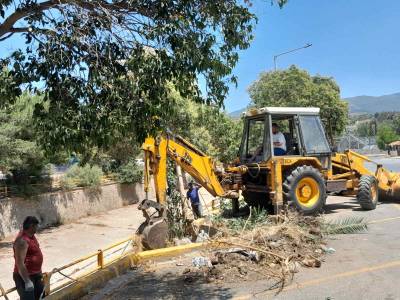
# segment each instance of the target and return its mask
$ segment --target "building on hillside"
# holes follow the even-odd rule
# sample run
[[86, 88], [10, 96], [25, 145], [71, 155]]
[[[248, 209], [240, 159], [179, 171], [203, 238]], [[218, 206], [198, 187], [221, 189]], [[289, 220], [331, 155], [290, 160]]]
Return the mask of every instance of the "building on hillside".
[[395, 151], [397, 152], [397, 156], [400, 156], [400, 141], [395, 141], [393, 142], [388, 145], [389, 147], [389, 151]]

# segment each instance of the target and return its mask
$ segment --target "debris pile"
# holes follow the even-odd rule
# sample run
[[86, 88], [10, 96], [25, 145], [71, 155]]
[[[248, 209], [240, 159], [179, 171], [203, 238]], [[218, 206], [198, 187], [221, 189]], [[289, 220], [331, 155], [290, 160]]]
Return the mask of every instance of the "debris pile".
[[303, 216], [293, 211], [288, 211], [278, 216], [264, 217], [257, 216], [257, 223], [253, 222], [254, 218], [251, 213], [248, 218], [244, 221], [241, 229], [220, 219], [215, 225], [219, 232], [212, 239], [214, 246], [207, 250], [202, 257], [197, 257], [193, 259], [191, 268], [185, 269], [183, 276], [187, 283], [202, 278], [209, 282], [221, 281], [230, 282], [235, 282], [239, 279], [244, 280], [271, 279], [272, 283], [271, 288], [282, 288], [291, 281], [293, 274], [299, 271], [300, 267], [320, 267], [324, 253], [333, 253], [334, 249], [327, 248], [321, 228], [321, 222], [319, 218]]

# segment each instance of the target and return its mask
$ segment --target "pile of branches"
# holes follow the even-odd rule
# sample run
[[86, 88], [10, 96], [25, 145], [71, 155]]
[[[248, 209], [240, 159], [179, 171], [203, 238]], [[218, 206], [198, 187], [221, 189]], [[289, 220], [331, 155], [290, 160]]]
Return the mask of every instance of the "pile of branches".
[[[185, 272], [185, 278], [190, 281], [193, 277], [201, 275], [209, 282], [219, 281], [232, 282], [239, 280], [251, 280], [266, 279], [272, 284], [266, 289], [278, 289], [278, 293], [284, 287], [291, 282], [295, 273], [299, 272], [301, 267], [320, 267], [325, 253], [335, 250], [327, 247], [325, 238], [327, 234], [346, 233], [353, 233], [366, 230], [366, 222], [361, 219], [348, 219], [335, 222], [324, 223], [323, 218], [304, 216], [294, 211], [286, 211], [277, 216], [269, 216], [264, 213], [253, 209], [247, 218], [240, 220], [224, 220], [219, 218], [214, 224], [219, 233], [212, 238], [214, 247], [208, 250], [203, 260], [203, 266]], [[241, 229], [238, 228], [238, 223], [243, 225]]]

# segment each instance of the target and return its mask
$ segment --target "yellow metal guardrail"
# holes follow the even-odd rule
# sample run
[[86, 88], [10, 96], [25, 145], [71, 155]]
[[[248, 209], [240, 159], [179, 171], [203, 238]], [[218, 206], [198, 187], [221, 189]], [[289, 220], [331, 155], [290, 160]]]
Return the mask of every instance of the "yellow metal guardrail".
[[[79, 281], [79, 279], [107, 266], [111, 264], [125, 255], [127, 249], [134, 241], [133, 236], [115, 243], [103, 249], [99, 249], [98, 251], [78, 259], [70, 263], [54, 269], [50, 272], [45, 272], [43, 276], [46, 294], [48, 295], [57, 291], [75, 282]], [[0, 283], [0, 299], [10, 300], [8, 296], [16, 291], [15, 287], [5, 290]], [[66, 273], [67, 270], [76, 267], [67, 274]], [[83, 263], [87, 264], [82, 265]]]

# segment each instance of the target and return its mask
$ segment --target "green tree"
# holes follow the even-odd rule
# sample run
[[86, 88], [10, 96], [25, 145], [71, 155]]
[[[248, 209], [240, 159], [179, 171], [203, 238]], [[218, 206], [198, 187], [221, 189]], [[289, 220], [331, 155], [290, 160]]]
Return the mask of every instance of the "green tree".
[[348, 115], [348, 104], [340, 99], [340, 90], [335, 81], [331, 78], [319, 76], [321, 75], [311, 76], [307, 71], [299, 69], [295, 66], [292, 66], [286, 70], [273, 71], [261, 73], [260, 78], [251, 85], [249, 89], [249, 93], [252, 101], [251, 105], [256, 107], [275, 106], [320, 107], [321, 111], [320, 114], [328, 135], [332, 141], [334, 136], [339, 134], [344, 130], [347, 123]]
[[400, 113], [397, 113], [393, 120], [393, 125], [397, 135], [400, 135]]
[[181, 135], [208, 155], [224, 163], [229, 163], [236, 157], [240, 145], [243, 128], [241, 120], [234, 120], [218, 108], [197, 103], [189, 99], [183, 97], [175, 90], [171, 87], [170, 94], [171, 99], [174, 99], [174, 110], [165, 121], [164, 126], [174, 133]]
[[34, 129], [32, 117], [34, 106], [42, 101], [41, 97], [29, 95], [25, 93], [18, 98], [14, 104], [0, 110], [0, 170], [6, 173], [13, 173], [14, 179], [17, 183], [26, 183], [30, 176], [35, 176], [40, 175], [46, 163], [41, 147], [36, 142], [36, 133]]
[[391, 126], [387, 123], [383, 123], [378, 126], [377, 139], [377, 143], [379, 148], [383, 150], [386, 149], [387, 145], [392, 142], [398, 140], [399, 138], [392, 126]]
[[358, 122], [356, 129], [357, 135], [361, 137], [366, 137], [375, 136], [376, 134], [376, 124], [375, 120], [366, 120], [368, 121], [364, 121]]
[[[103, 147], [115, 143], [115, 131], [124, 136], [133, 132], [138, 141], [142, 141], [150, 133], [154, 133], [158, 127], [154, 117], [163, 119], [170, 114], [172, 104], [168, 96], [167, 83], [172, 83], [183, 96], [193, 99], [197, 102], [222, 106], [230, 84], [238, 79], [230, 74], [238, 61], [238, 51], [249, 47], [256, 18], [250, 11], [251, 1], [227, 0], [223, 1], [203, 0], [184, 1], [144, 0], [115, 1], [111, 0], [74, 1], [56, 0], [8, 0], [0, 2], [0, 43], [15, 34], [23, 35], [27, 46], [0, 60], [0, 66], [7, 66], [16, 85], [24, 84], [32, 90], [36, 90], [40, 81], [46, 105], [36, 104], [35, 114], [39, 127], [43, 131], [42, 144], [45, 149], [53, 152], [61, 148], [82, 145], [91, 148], [95, 146]], [[204, 79], [207, 93], [203, 94], [197, 82], [199, 77]], [[276, 0], [280, 7], [287, 0]]]

